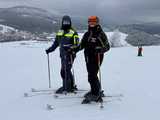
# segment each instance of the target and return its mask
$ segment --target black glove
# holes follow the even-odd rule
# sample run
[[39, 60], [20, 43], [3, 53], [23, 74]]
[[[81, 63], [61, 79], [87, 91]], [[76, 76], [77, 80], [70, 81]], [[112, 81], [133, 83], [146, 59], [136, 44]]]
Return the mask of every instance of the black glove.
[[46, 51], [46, 54], [49, 54], [50, 50], [48, 49], [44, 51]]
[[98, 47], [97, 48], [96, 46], [95, 51], [98, 55], [98, 52], [100, 54], [104, 54], [106, 52], [106, 48]]
[[75, 54], [76, 53], [80, 51], [79, 47], [76, 47], [74, 50]]

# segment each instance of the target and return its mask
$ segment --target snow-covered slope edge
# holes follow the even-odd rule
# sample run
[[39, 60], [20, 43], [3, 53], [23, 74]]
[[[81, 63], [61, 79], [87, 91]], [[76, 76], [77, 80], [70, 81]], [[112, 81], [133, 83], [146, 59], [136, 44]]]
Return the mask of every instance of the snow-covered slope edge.
[[[40, 95], [26, 98], [23, 96], [24, 92], [29, 92], [30, 88], [48, 88], [47, 57], [45, 53], [45, 49], [53, 43], [44, 44], [40, 43], [33, 43], [32, 47], [26, 47], [18, 44], [19, 42], [10, 43], [0, 44], [0, 83], [0, 96], [1, 94], [0, 103], [0, 120], [70, 120], [142, 120], [160, 120], [159, 110], [160, 106], [159, 83], [160, 85], [159, 76], [159, 68], [160, 54], [156, 53], [160, 50], [159, 46], [144, 47], [144, 57], [137, 57], [137, 48], [131, 47], [112, 48], [105, 56], [101, 69], [102, 75], [102, 86], [104, 90], [106, 95], [113, 95], [121, 93], [125, 96], [118, 101], [117, 98], [109, 99], [104, 98], [105, 101], [110, 100], [110, 102], [104, 102], [104, 109], [100, 110], [98, 104], [86, 105], [81, 105], [82, 98], [76, 98], [76, 96], [82, 96], [85, 92], [81, 94], [71, 96], [64, 96], [60, 99], [55, 99], [52, 94]], [[85, 62], [83, 52], [79, 52], [75, 60], [74, 66], [76, 81], [79, 89], [89, 90], [89, 85], [87, 79], [87, 74]], [[54, 53], [50, 54], [51, 76], [52, 88], [56, 89], [61, 86], [60, 67], [59, 48]], [[46, 111], [46, 105], [48, 103], [53, 105], [54, 107], [53, 111]]]
[[0, 24], [0, 33], [4, 34], [5, 33], [13, 31], [16, 31], [16, 29], [12, 27]]
[[[105, 33], [107, 36], [109, 40], [111, 46], [114, 47], [119, 47], [132, 46], [130, 44], [126, 42], [126, 39], [128, 35], [117, 30], [110, 32], [105, 32]], [[80, 38], [82, 38], [84, 34], [83, 33], [79, 33]]]
[[126, 37], [127, 39], [128, 34], [123, 33], [118, 30], [116, 30], [112, 32], [108, 32], [106, 33], [108, 37], [110, 43], [112, 47], [118, 47], [131, 46], [130, 44], [126, 42]]

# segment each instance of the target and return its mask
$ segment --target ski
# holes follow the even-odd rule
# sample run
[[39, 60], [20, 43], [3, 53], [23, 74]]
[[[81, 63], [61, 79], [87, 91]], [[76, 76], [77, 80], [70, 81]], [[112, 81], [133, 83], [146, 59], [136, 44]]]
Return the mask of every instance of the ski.
[[55, 91], [55, 90], [50, 88], [48, 89], [39, 89], [31, 88], [31, 92], [46, 92]]
[[[47, 92], [54, 91], [55, 92], [57, 90], [49, 88], [47, 89], [39, 89], [31, 88], [31, 92]], [[88, 91], [83, 89], [77, 89], [79, 90], [75, 90], [78, 91]]]
[[[104, 108], [104, 104], [102, 104], [108, 102], [106, 103], [116, 101], [122, 101], [121, 97], [124, 97], [121, 95], [116, 96], [112, 96], [108, 95], [110, 96], [105, 96], [96, 101], [97, 100], [92, 100], [85, 98], [83, 100], [81, 103], [81, 104], [85, 105], [89, 104], [98, 103], [101, 105], [99, 106], [101, 110], [102, 109]], [[105, 98], [106, 98], [106, 99], [105, 100]]]
[[54, 98], [62, 99], [66, 99], [69, 98], [67, 99], [76, 98], [81, 98], [83, 96], [78, 95], [84, 92], [82, 91], [78, 91], [80, 90], [73, 92], [72, 93], [68, 93], [64, 94], [66, 93], [60, 94], [54, 94]]
[[57, 98], [62, 95], [68, 96], [69, 95], [75, 95], [79, 93], [82, 93], [87, 90], [77, 90], [73, 92], [69, 93], [65, 93], [60, 95], [61, 94], [56, 94], [55, 92], [57, 91], [53, 89], [36, 89], [32, 88], [30, 92], [26, 92], [24, 93], [24, 97], [31, 97], [43, 95], [52, 95], [56, 98]]
[[[48, 92], [26, 92], [24, 93], [24, 97], [31, 97], [43, 95], [52, 95], [56, 98], [60, 98], [58, 97], [61, 95], [55, 94], [55, 91], [50, 91]], [[67, 96], [70, 95], [75, 95], [79, 93], [78, 91], [72, 93], [60, 94], [63, 95]]]
[[24, 93], [24, 97], [31, 97], [43, 95], [50, 95], [55, 94], [53, 92], [50, 92], [46, 93]]
[[[62, 99], [66, 99], [79, 98], [86, 98], [82, 95], [76, 95], [82, 92], [78, 92], [74, 94], [72, 93], [68, 93], [67, 95], [63, 94], [54, 94], [54, 97], [57, 98]], [[106, 95], [101, 98], [106, 98], [104, 97], [109, 98], [120, 98], [124, 97], [123, 94], [119, 94], [115, 95]], [[73, 95], [74, 95], [74, 96], [73, 97]]]
[[[97, 101], [97, 102], [95, 101], [84, 101], [88, 103], [84, 103], [87, 104], [98, 103], [101, 105], [99, 106], [101, 110], [102, 109], [104, 108], [104, 104], [102, 103], [107, 102], [118, 101], [122, 101], [121, 97], [123, 97], [123, 95], [121, 94], [117, 95], [107, 95], [102, 97], [101, 100]], [[83, 96], [78, 96], [74, 95], [73, 97], [70, 93], [70, 95], [64, 95], [66, 96], [62, 95], [54, 95], [54, 98], [59, 99], [63, 99], [61, 100], [65, 99], [69, 99], [78, 98], [76, 99], [80, 98], [82, 99], [83, 97], [84, 99], [85, 100], [85, 97]], [[104, 102], [103, 98], [104, 100], [106, 97], [107, 101], [105, 100]], [[83, 100], [82, 102], [84, 102]]]
[[[103, 99], [103, 103], [102, 101], [97, 102], [93, 102], [93, 101], [87, 104], [81, 104], [84, 105], [99, 105], [99, 108], [102, 109], [104, 108], [104, 102], [105, 104], [116, 101], [121, 101], [121, 99], [113, 98], [111, 99]], [[49, 111], [51, 111], [55, 109], [56, 107], [54, 104], [46, 104], [46, 109]], [[68, 107], [70, 107], [69, 105]], [[57, 108], [58, 108], [59, 107], [57, 107]]]

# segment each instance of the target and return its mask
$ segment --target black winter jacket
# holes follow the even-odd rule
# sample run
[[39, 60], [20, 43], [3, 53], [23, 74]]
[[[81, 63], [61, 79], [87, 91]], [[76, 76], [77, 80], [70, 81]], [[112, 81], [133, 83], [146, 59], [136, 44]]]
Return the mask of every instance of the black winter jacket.
[[101, 50], [104, 51], [103, 53], [108, 51], [110, 48], [110, 47], [107, 36], [106, 35], [103, 31], [100, 25], [98, 25], [94, 28], [89, 28], [89, 29], [84, 35], [81, 41], [81, 43], [79, 49], [79, 50], [84, 49], [85, 55], [92, 55], [96, 53], [96, 49], [99, 48], [103, 49]]

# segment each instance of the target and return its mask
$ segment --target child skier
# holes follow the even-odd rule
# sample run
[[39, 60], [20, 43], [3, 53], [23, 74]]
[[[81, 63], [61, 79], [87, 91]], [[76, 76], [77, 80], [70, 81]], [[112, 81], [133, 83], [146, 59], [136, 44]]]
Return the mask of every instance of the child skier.
[[46, 50], [47, 55], [48, 54], [53, 51], [59, 46], [60, 46], [60, 50], [61, 64], [61, 76], [63, 80], [63, 84], [56, 92], [57, 94], [61, 94], [65, 92], [73, 92], [77, 89], [74, 83], [74, 78], [72, 74], [71, 70], [74, 60], [76, 56], [75, 50], [79, 44], [79, 38], [77, 32], [72, 28], [72, 24], [71, 19], [69, 16], [64, 16], [62, 20], [62, 25], [61, 29], [57, 32], [55, 40], [52, 46]]

